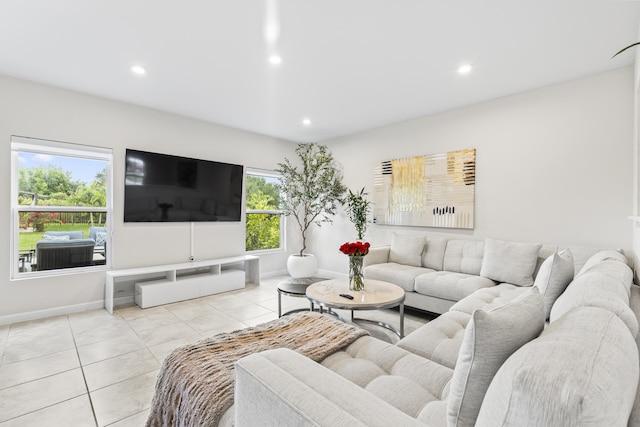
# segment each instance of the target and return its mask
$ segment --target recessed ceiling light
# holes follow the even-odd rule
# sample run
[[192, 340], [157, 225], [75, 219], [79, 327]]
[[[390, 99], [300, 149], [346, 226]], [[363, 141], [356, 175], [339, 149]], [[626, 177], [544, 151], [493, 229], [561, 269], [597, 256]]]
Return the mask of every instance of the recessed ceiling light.
[[277, 65], [281, 63], [282, 62], [282, 58], [278, 55], [273, 55], [269, 57], [269, 62], [272, 64]]
[[458, 73], [461, 74], [468, 74], [472, 69], [472, 65], [468, 64], [462, 64], [457, 70]]
[[133, 74], [141, 76], [146, 74], [146, 69], [143, 67], [139, 65], [132, 65], [130, 69]]
[[308, 118], [306, 118], [302, 120], [303, 125], [308, 126], [311, 124], [311, 120]]

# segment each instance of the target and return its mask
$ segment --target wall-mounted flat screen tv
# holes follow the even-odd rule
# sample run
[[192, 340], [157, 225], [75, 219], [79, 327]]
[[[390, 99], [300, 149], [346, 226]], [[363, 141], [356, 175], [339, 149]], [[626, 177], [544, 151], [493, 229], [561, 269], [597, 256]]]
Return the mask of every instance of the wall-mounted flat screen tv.
[[242, 204], [243, 166], [239, 165], [126, 149], [124, 217], [124, 222], [191, 222], [214, 221], [240, 221]]

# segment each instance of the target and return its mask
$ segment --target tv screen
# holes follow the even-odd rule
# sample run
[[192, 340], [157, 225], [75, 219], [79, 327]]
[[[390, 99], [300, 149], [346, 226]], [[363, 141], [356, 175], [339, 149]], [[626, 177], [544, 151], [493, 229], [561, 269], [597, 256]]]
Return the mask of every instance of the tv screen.
[[127, 149], [126, 154], [125, 183], [124, 222], [189, 222], [212, 221], [241, 221], [243, 166], [230, 164]]

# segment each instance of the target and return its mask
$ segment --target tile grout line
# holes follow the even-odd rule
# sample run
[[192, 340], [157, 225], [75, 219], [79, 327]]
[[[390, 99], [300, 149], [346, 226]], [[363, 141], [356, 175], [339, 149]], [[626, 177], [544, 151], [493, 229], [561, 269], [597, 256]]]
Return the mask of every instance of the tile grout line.
[[79, 353], [78, 346], [73, 328], [70, 320], [68, 314], [66, 317], [69, 324], [69, 328], [71, 332], [72, 337], [76, 354], [83, 378], [84, 383], [91, 410], [96, 427], [100, 427], [99, 426], [91, 394], [89, 391], [86, 377], [83, 364]]

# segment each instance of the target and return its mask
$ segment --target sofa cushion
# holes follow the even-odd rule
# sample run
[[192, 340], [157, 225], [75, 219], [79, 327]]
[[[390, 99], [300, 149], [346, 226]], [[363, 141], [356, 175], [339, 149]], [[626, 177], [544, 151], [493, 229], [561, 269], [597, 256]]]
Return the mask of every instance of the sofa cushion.
[[532, 289], [509, 303], [486, 312], [482, 310], [475, 310], [466, 330], [452, 379], [447, 405], [448, 426], [474, 426], [486, 392], [494, 376], [502, 364], [520, 347], [538, 336], [544, 327], [544, 304], [536, 287]]
[[433, 271], [415, 277], [415, 292], [420, 294], [454, 301], [458, 301], [479, 289], [495, 286], [495, 282], [489, 279], [474, 275], [468, 274], [445, 271]]
[[422, 265], [421, 261], [426, 239], [424, 235], [409, 234], [393, 233], [391, 247], [388, 261], [406, 265], [419, 267]]
[[371, 337], [367, 336], [358, 339], [343, 350], [329, 356], [322, 361], [322, 365], [339, 374], [414, 418], [424, 411], [426, 407], [445, 399], [449, 391], [448, 387], [453, 371], [439, 364], [402, 349], [396, 346]]
[[457, 240], [449, 240], [447, 242], [443, 264], [443, 270], [452, 272], [456, 272], [475, 275], [480, 275], [484, 250], [485, 241]]
[[530, 289], [527, 287], [521, 287], [505, 283], [503, 283], [495, 286], [481, 289], [455, 303], [450, 309], [450, 311], [457, 311], [472, 314], [475, 310], [480, 309], [487, 311], [505, 304], [515, 299]]
[[582, 307], [572, 310], [556, 322], [549, 325], [538, 338], [527, 344], [511, 356], [498, 371], [489, 388], [477, 419], [477, 427], [489, 427], [514, 425], [576, 427], [581, 426], [626, 426], [638, 385], [638, 351], [635, 343], [624, 324], [609, 311], [593, 307]]
[[538, 288], [543, 298], [545, 309], [545, 318], [548, 319], [552, 307], [556, 300], [564, 291], [573, 278], [574, 272], [574, 268], [573, 259], [568, 249], [558, 253], [556, 253], [546, 259], [541, 266], [533, 285]]
[[531, 286], [533, 283], [533, 274], [535, 270], [541, 245], [518, 242], [509, 242], [487, 238], [485, 243], [484, 254], [480, 275], [489, 278], [498, 282], [504, 282], [520, 286]]
[[[574, 270], [575, 272], [574, 277], [578, 277], [579, 273], [587, 261], [594, 255], [603, 250], [603, 249], [581, 246], [570, 245], [566, 247], [571, 251], [574, 262]], [[564, 250], [564, 247], [560, 248]]]
[[[638, 335], [639, 326], [636, 316], [629, 306], [629, 298], [631, 282], [622, 283], [601, 272], [587, 272], [574, 279], [564, 292], [556, 301], [552, 308], [549, 320], [551, 324], [576, 307], [599, 307], [615, 313], [627, 326], [634, 337]], [[629, 269], [629, 267], [621, 263], [616, 264], [622, 268]]]
[[426, 246], [422, 256], [422, 266], [433, 269], [438, 271], [443, 270], [443, 264], [445, 252], [447, 244], [447, 240], [443, 239], [437, 239], [427, 238], [426, 242]]
[[582, 267], [575, 276], [577, 277], [585, 273], [592, 268], [598, 264], [604, 261], [617, 261], [627, 265], [627, 260], [625, 256], [619, 252], [611, 250], [604, 250], [596, 253], [589, 257]]
[[471, 318], [471, 314], [455, 311], [450, 311], [443, 314], [419, 328], [399, 341], [396, 345], [399, 347], [452, 369], [455, 367], [459, 352], [467, 325]]
[[414, 292], [415, 278], [423, 274], [434, 271], [430, 269], [389, 262], [390, 263], [376, 264], [370, 265], [364, 268], [364, 274], [366, 279], [371, 279], [389, 282], [397, 285], [404, 289], [407, 292]]
[[[640, 287], [634, 284], [630, 288], [630, 299], [629, 303], [630, 307], [635, 314], [639, 323], [640, 321]], [[636, 395], [636, 396], [629, 420], [628, 426], [640, 426], [640, 391]], [[636, 344], [640, 353], [640, 351], [640, 332], [636, 339]]]
[[[249, 355], [239, 360], [235, 368], [235, 400], [230, 424], [223, 424], [224, 416], [219, 426], [298, 426], [365, 427], [374, 425], [416, 427], [422, 424], [337, 374], [290, 349], [280, 348]], [[170, 420], [165, 424], [178, 425], [185, 425], [181, 420]]]

